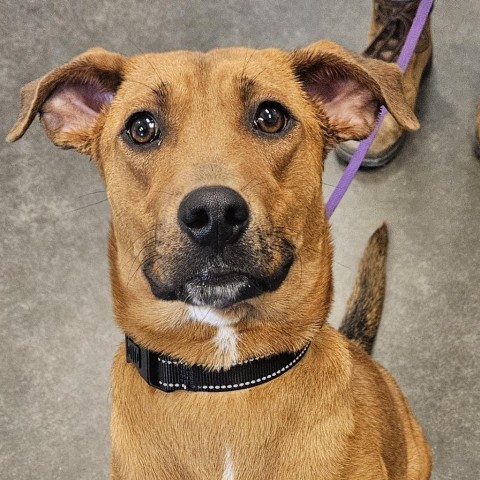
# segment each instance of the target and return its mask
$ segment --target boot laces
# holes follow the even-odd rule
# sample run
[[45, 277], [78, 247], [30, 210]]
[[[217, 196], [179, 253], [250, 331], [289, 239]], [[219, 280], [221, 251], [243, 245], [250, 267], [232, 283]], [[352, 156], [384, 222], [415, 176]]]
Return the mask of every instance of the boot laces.
[[393, 62], [397, 60], [412, 24], [419, 4], [419, 0], [406, 1], [376, 0], [374, 4], [374, 8], [375, 22], [383, 26], [380, 31], [364, 52], [364, 55], [389, 62]]

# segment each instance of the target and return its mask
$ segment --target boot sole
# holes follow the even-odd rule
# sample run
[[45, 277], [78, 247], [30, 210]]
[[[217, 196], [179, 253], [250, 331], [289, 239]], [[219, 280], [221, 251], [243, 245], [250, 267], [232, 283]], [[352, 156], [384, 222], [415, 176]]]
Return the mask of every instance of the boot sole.
[[[362, 162], [360, 169], [373, 169], [382, 167], [386, 165], [398, 154], [406, 139], [407, 133], [403, 133], [395, 143], [390, 147], [379, 155], [373, 156], [366, 156]], [[339, 161], [344, 164], [348, 164], [353, 156], [353, 152], [345, 149], [340, 145], [335, 149], [335, 153]], [[431, 72], [433, 64], [433, 53], [432, 53], [422, 73], [420, 84], [420, 87], [425, 79]]]
[[[382, 167], [386, 165], [398, 154], [405, 142], [407, 134], [402, 134], [402, 136], [387, 150], [380, 155], [376, 156], [366, 156], [360, 165], [360, 169], [374, 169]], [[339, 146], [336, 148], [335, 153], [339, 161], [344, 164], [348, 164], [353, 156], [351, 152], [346, 150]]]

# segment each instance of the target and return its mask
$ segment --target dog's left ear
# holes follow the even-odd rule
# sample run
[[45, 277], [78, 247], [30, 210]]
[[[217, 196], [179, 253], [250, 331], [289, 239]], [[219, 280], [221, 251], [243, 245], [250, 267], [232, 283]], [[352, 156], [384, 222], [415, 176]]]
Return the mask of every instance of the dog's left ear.
[[120, 54], [112, 53], [100, 48], [94, 48], [76, 57], [69, 62], [51, 71], [44, 76], [25, 85], [21, 91], [21, 109], [18, 119], [7, 137], [7, 142], [13, 142], [21, 138], [36, 116], [40, 113], [40, 119], [47, 135], [55, 145], [64, 148], [75, 148], [82, 153], [90, 154], [92, 138], [96, 120], [103, 109], [111, 103], [122, 80], [122, 73], [124, 58]]
[[373, 129], [381, 104], [385, 105], [397, 122], [406, 130], [414, 130], [419, 128], [419, 124], [404, 95], [402, 71], [394, 64], [367, 58], [351, 53], [331, 41], [319, 41], [305, 48], [292, 52], [291, 59], [294, 72], [309, 97], [326, 116], [330, 136], [337, 142], [348, 140], [359, 140], [367, 137]]

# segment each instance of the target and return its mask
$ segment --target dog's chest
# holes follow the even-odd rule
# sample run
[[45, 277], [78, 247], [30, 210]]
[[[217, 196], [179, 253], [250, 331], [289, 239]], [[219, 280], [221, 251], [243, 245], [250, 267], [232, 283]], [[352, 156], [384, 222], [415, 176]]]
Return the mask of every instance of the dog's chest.
[[[347, 406], [337, 405], [336, 411], [323, 416], [314, 395], [295, 395], [295, 388], [285, 388], [288, 377], [276, 380], [276, 388], [262, 389], [258, 387], [249, 392], [207, 393], [176, 392], [168, 394], [150, 389], [134, 370], [126, 369], [123, 361], [118, 368], [114, 367], [112, 426], [113, 461], [122, 472], [137, 472], [130, 478], [179, 480], [198, 479], [247, 480], [267, 478], [272, 479], [298, 478], [319, 480], [337, 478], [334, 473], [340, 471], [341, 452], [346, 449], [346, 440], [350, 427], [346, 421], [339, 422], [338, 417], [346, 418]], [[122, 378], [121, 383], [115, 381], [115, 377]]]

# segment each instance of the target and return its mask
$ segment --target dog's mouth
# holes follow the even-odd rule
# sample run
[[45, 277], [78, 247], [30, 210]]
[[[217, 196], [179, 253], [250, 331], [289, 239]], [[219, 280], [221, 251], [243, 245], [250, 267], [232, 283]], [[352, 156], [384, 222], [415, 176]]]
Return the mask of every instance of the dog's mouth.
[[160, 281], [156, 278], [152, 264], [146, 264], [143, 270], [154, 296], [161, 300], [177, 300], [195, 306], [208, 306], [219, 309], [225, 309], [237, 303], [259, 296], [264, 293], [274, 291], [279, 288], [287, 276], [294, 259], [292, 254], [281, 267], [271, 275], [263, 276], [255, 276], [248, 273], [226, 267], [208, 267], [184, 281], [174, 286], [170, 286]]

